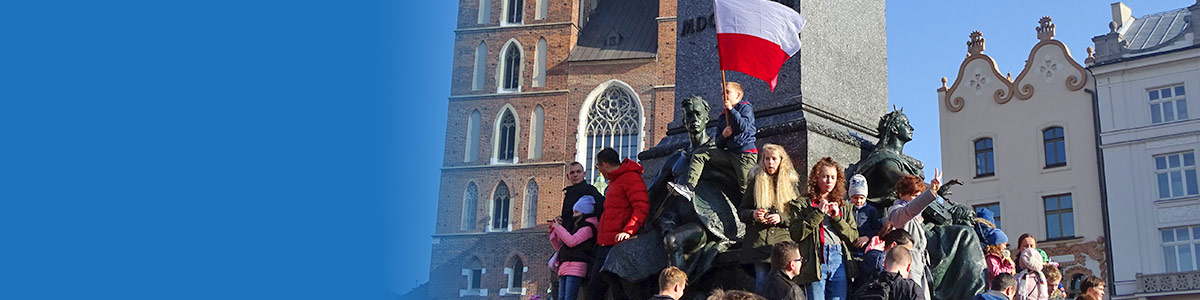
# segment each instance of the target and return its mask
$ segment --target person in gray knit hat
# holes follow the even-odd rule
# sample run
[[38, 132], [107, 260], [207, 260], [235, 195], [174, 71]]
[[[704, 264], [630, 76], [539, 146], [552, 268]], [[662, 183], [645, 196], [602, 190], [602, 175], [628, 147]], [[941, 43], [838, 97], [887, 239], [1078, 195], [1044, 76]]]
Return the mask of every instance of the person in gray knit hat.
[[868, 185], [865, 177], [859, 173], [850, 178], [850, 182], [848, 192], [853, 208], [855, 219], [858, 223], [859, 237], [854, 243], [858, 250], [863, 250], [872, 237], [878, 234], [882, 226], [881, 220], [882, 216], [875, 207], [867, 203]]

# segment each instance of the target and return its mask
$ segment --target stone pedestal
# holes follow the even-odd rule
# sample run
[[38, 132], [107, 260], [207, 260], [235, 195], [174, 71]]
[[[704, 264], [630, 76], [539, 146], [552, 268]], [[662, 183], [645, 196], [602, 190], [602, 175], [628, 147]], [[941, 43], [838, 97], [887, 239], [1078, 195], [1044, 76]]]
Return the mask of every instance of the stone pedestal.
[[[869, 153], [876, 139], [878, 118], [887, 112], [886, 20], [883, 1], [856, 0], [840, 1], [814, 1], [783, 0], [776, 1], [800, 11], [807, 23], [801, 34], [802, 47], [800, 52], [785, 63], [779, 75], [776, 89], [772, 92], [766, 82], [735, 71], [725, 71], [727, 80], [741, 83], [745, 90], [745, 97], [755, 108], [758, 144], [774, 143], [786, 147], [801, 176], [807, 176], [808, 166], [823, 157], [832, 157], [845, 167]], [[682, 100], [692, 95], [700, 95], [714, 108], [709, 136], [715, 136], [724, 124], [716, 124], [717, 114], [721, 113], [721, 80], [712, 0], [678, 0], [675, 113], [667, 134], [656, 146], [641, 153], [638, 157], [647, 170], [646, 178], [655, 175], [665, 156], [688, 145], [687, 135], [681, 124], [682, 115], [680, 105]]]

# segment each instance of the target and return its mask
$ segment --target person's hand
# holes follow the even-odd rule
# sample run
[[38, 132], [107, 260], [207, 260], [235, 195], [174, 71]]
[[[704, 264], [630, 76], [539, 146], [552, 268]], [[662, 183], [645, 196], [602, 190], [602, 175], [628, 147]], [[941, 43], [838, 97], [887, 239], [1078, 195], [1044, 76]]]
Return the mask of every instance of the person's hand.
[[781, 217], [777, 214], [769, 214], [764, 217], [764, 223], [769, 224], [777, 224], [781, 221]]
[[761, 209], [756, 209], [753, 213], [753, 217], [756, 221], [763, 222], [765, 222], [763, 218], [767, 210], [759, 208]]
[[734, 106], [736, 103], [733, 102], [727, 99], [723, 102], [723, 103], [726, 110], [732, 110]]
[[930, 183], [930, 191], [935, 192], [936, 192], [940, 189], [942, 180], [942, 173], [939, 169], [935, 168], [935, 173], [933, 178]]
[[837, 202], [824, 202], [823, 204], [822, 211], [831, 216], [836, 216], [840, 210], [838, 206]]
[[865, 236], [861, 236], [855, 240], [854, 243], [858, 248], [864, 248], [864, 247], [870, 240], [870, 238]]
[[616, 234], [616, 241], [618, 242], [622, 242], [630, 238], [631, 236], [630, 234], [623, 232]]
[[727, 126], [726, 126], [722, 132], [722, 136], [728, 138], [726, 137], [730, 137], [732, 135], [732, 131], [731, 127]]

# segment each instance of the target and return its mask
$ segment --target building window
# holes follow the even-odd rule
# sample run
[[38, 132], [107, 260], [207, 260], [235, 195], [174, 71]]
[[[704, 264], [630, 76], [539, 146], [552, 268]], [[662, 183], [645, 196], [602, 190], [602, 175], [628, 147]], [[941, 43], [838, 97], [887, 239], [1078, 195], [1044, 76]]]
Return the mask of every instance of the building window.
[[1163, 259], [1166, 272], [1183, 272], [1192, 271], [1200, 269], [1197, 263], [1200, 263], [1200, 249], [1200, 225], [1194, 225], [1190, 227], [1183, 227], [1160, 229], [1160, 234], [1162, 239]]
[[536, 0], [537, 6], [536, 10], [537, 8], [535, 19], [539, 20], [544, 19], [547, 17], [548, 13], [548, 7], [547, 0]]
[[462, 221], [461, 228], [463, 230], [474, 230], [476, 225], [477, 217], [476, 218], [478, 199], [478, 189], [475, 183], [469, 183], [464, 193]]
[[491, 0], [479, 0], [478, 18], [477, 23], [480, 24], [485, 24], [490, 23], [491, 4]]
[[983, 138], [975, 141], [974, 144], [975, 148], [976, 170], [976, 178], [980, 177], [993, 176], [995, 173], [995, 169], [993, 146], [993, 140], [990, 138]]
[[520, 91], [520, 78], [522, 57], [520, 48], [520, 44], [514, 41], [510, 41], [504, 49], [500, 58], [501, 65], [499, 82], [500, 81], [498, 92], [516, 92]]
[[1170, 87], [1149, 90], [1148, 93], [1152, 124], [1156, 124], [1188, 119], [1187, 105], [1184, 86], [1179, 85]]
[[1043, 138], [1045, 161], [1045, 167], [1047, 168], [1065, 166], [1066, 164], [1065, 139], [1063, 127], [1052, 127], [1047, 129], [1043, 130]]
[[476, 48], [475, 57], [473, 68], [472, 86], [472, 90], [481, 90], [484, 88], [486, 81], [486, 65], [487, 47], [485, 42], [481, 42]]
[[544, 38], [540, 38], [536, 46], [535, 68], [535, 72], [533, 80], [533, 87], [540, 87], [545, 86], [546, 82], [547, 47], [547, 43]]
[[611, 147], [619, 153], [620, 157], [627, 158], [634, 158], [640, 150], [640, 118], [641, 114], [637, 100], [631, 92], [620, 86], [613, 84], [608, 87], [594, 100], [587, 113], [585, 132], [586, 145], [583, 151], [587, 161], [584, 165], [587, 169], [587, 182], [599, 183], [601, 177], [595, 167], [594, 155], [603, 149]]
[[981, 208], [986, 208], [994, 213], [994, 221], [993, 225], [995, 225], [997, 229], [1002, 229], [1001, 220], [1002, 219], [1001, 215], [1000, 207], [999, 203], [991, 203], [987, 204], [976, 205], [972, 207], [976, 209]]
[[486, 289], [483, 289], [482, 284], [482, 277], [486, 272], [478, 258], [471, 257], [460, 273], [465, 279], [465, 288], [460, 290], [459, 291], [459, 296], [486, 296]]
[[1194, 152], [1186, 152], [1155, 156], [1156, 175], [1158, 188], [1158, 198], [1163, 199], [1195, 195], [1199, 195]]
[[531, 228], [537, 224], [538, 193], [539, 191], [537, 183], [532, 179], [530, 179], [526, 186], [524, 201], [524, 216], [522, 226], [524, 228]]
[[526, 268], [519, 257], [515, 257], [511, 267], [505, 269], [505, 272], [508, 276], [507, 288], [502, 292], [501, 296], [510, 295], [525, 295], [526, 291], [523, 287], [523, 273], [525, 272]]
[[510, 202], [510, 193], [507, 185], [502, 180], [498, 185], [495, 191], [492, 203], [492, 207], [491, 224], [489, 228], [492, 231], [506, 231], [510, 230], [509, 222]]
[[505, 2], [504, 13], [505, 13], [504, 20], [504, 25], [521, 24], [522, 22], [524, 2], [523, 0], [501, 0]]
[[1070, 237], [1074, 237], [1074, 225], [1072, 196], [1068, 194], [1043, 197], [1045, 208], [1047, 235], [1047, 239], [1052, 239]]
[[544, 122], [544, 109], [542, 105], [537, 105], [534, 110], [530, 120], [529, 149], [529, 159], [538, 159], [542, 157]]
[[477, 110], [473, 110], [468, 120], [467, 129], [467, 134], [465, 143], [464, 162], [474, 162], [479, 156], [479, 148], [481, 113]]
[[516, 163], [515, 155], [517, 126], [515, 116], [511, 108], [505, 107], [497, 123], [495, 139], [496, 150], [493, 163]]

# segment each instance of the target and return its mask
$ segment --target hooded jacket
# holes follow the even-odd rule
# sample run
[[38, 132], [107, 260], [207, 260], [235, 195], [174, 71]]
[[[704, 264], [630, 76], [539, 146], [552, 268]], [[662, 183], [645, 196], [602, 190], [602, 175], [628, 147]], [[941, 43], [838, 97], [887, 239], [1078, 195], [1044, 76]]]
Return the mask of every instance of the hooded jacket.
[[610, 181], [605, 192], [604, 211], [600, 218], [597, 240], [598, 246], [611, 246], [616, 244], [616, 235], [623, 232], [633, 235], [644, 225], [649, 212], [649, 206], [647, 190], [641, 176], [643, 169], [641, 165], [629, 159], [625, 159], [619, 167], [608, 175]]

